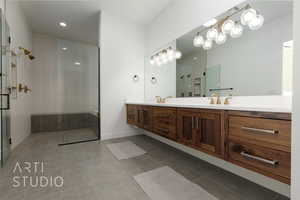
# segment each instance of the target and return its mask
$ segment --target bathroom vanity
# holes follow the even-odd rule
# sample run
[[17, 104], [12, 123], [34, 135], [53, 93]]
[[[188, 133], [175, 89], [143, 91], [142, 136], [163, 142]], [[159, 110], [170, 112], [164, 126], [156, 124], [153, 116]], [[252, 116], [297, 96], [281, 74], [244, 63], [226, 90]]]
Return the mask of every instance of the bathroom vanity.
[[181, 104], [173, 104], [141, 103], [137, 104], [133, 103], [127, 103], [127, 123], [131, 125], [136, 126], [168, 139], [235, 164], [262, 174], [288, 184], [290, 183], [291, 153], [291, 114], [288, 112], [267, 112], [262, 109], [259, 111], [234, 109], [229, 106], [227, 110], [225, 106], [213, 105], [209, 108], [200, 105], [188, 106]]

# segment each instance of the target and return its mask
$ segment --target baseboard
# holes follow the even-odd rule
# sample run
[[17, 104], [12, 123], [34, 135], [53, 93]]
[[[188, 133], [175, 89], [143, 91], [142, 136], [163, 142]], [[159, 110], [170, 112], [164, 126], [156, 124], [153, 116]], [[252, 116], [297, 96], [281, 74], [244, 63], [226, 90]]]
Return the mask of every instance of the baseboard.
[[158, 140], [175, 148], [185, 152], [191, 155], [223, 169], [237, 175], [247, 179], [257, 184], [276, 192], [288, 197], [290, 197], [290, 186], [286, 184], [282, 183], [278, 181], [249, 170], [230, 163], [221, 159], [217, 158], [201, 152], [188, 147], [170, 140], [152, 133], [151, 132], [143, 131], [143, 134]]
[[131, 136], [140, 135], [142, 134], [142, 132], [138, 130], [134, 130], [130, 131], [124, 131], [108, 132], [101, 132], [101, 140], [105, 140], [119, 138]]

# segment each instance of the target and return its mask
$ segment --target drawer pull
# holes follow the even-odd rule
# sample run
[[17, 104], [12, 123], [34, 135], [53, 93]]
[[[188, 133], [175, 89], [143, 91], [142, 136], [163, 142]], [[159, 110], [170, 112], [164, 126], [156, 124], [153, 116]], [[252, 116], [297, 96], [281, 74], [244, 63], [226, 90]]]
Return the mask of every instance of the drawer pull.
[[272, 165], [274, 167], [280, 162], [275, 160], [270, 160], [266, 159], [256, 156], [251, 155], [243, 151], [240, 153], [243, 157], [244, 157], [260, 161], [264, 163]]
[[261, 129], [246, 127], [241, 127], [242, 130], [251, 131], [263, 134], [271, 134], [273, 135], [278, 134], [278, 131], [274, 130]]

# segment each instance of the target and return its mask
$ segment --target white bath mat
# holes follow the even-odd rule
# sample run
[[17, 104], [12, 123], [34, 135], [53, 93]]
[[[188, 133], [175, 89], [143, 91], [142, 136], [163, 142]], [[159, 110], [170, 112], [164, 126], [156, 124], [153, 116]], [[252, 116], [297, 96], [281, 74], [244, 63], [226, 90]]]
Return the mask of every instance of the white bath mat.
[[188, 180], [184, 177], [169, 167], [165, 166], [160, 168], [159, 168], [134, 176], [134, 178], [136, 181], [142, 188], [149, 197], [153, 200], [218, 200], [206, 191], [201, 187]]
[[146, 153], [145, 151], [138, 146], [136, 145], [130, 141], [126, 141], [126, 142], [117, 143], [107, 144], [108, 149], [110, 150], [115, 157], [119, 160], [126, 159], [142, 155]]

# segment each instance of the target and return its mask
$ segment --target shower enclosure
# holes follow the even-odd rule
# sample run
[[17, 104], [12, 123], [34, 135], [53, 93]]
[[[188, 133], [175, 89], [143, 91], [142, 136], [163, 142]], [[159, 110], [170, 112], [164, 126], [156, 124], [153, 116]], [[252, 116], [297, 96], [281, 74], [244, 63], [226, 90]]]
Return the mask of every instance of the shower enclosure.
[[[85, 43], [53, 38], [50, 39], [44, 36], [34, 36], [34, 50], [36, 58], [35, 62], [35, 74], [33, 83], [38, 83], [33, 85], [34, 96], [36, 104], [31, 119], [31, 123], [32, 133], [37, 133], [42, 134], [45, 132], [55, 132], [60, 139], [59, 144], [63, 145], [96, 140], [100, 140], [99, 89], [99, 54], [100, 50], [97, 46]], [[45, 66], [45, 62], [49, 63]], [[49, 44], [51, 41], [51, 47]]]
[[9, 157], [11, 140], [10, 135], [10, 93], [8, 89], [9, 85], [9, 74], [10, 64], [9, 60], [11, 52], [10, 51], [10, 43], [9, 28], [7, 24], [2, 10], [0, 8], [0, 32], [1, 36], [0, 38], [1, 42], [0, 71], [0, 99], [1, 111], [0, 115], [1, 119], [0, 127], [1, 133], [0, 141], [1, 147], [1, 165], [3, 166], [8, 157]]

